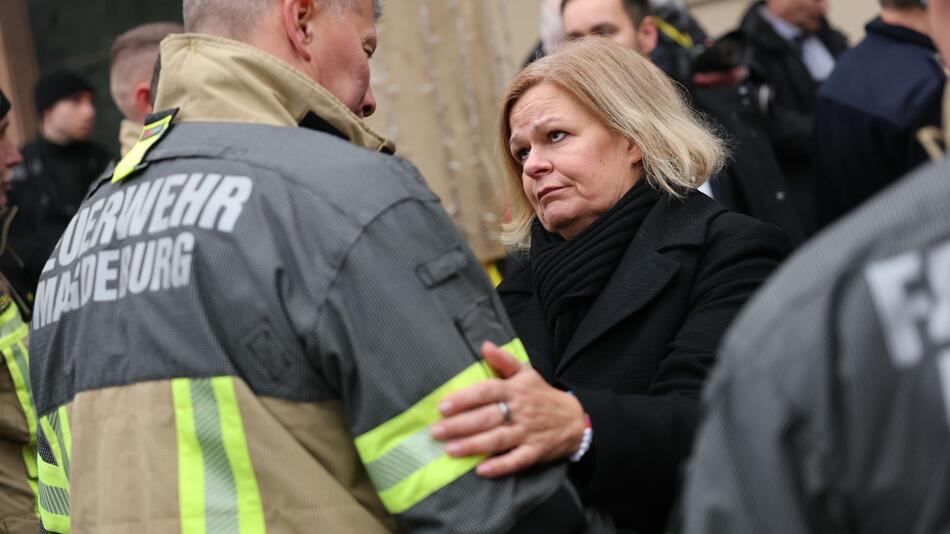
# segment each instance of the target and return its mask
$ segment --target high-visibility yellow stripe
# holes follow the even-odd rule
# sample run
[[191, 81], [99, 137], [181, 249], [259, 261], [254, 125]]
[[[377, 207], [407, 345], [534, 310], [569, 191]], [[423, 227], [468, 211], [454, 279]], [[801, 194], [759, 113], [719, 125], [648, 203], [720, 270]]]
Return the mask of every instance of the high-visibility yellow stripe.
[[499, 269], [498, 270], [497, 262], [488, 262], [484, 264], [484, 268], [489, 277], [492, 284], [495, 287], [499, 286], [503, 279], [502, 275]]
[[[62, 479], [57, 479], [56, 484], [61, 486], [67, 491], [70, 489], [68, 476], [65, 467], [63, 450], [58, 440], [54, 429], [49, 419], [49, 416], [42, 416], [39, 421], [39, 425], [46, 440], [53, 454], [53, 458], [56, 462], [58, 466], [53, 466], [62, 471]], [[40, 480], [43, 480], [43, 469], [39, 470]]]
[[66, 449], [66, 453], [71, 460], [72, 444], [71, 428], [69, 420], [67, 409], [65, 405], [59, 407], [59, 420], [61, 428], [61, 431], [59, 435], [63, 441], [63, 445]]
[[247, 442], [244, 425], [237, 400], [234, 377], [217, 377], [209, 379], [177, 379], [172, 381], [179, 449], [179, 494], [182, 534], [264, 534], [266, 530], [262, 501]]
[[195, 426], [194, 409], [191, 396], [190, 380], [183, 378], [172, 380], [173, 401], [176, 425], [178, 454], [179, 498], [181, 529], [181, 534], [205, 534], [204, 464]]
[[[443, 445], [427, 438], [428, 428], [442, 418], [436, 406], [446, 395], [494, 377], [492, 372], [484, 363], [480, 362], [471, 365], [404, 412], [355, 439], [356, 448], [371, 477], [383, 503], [391, 513], [401, 513], [474, 468], [485, 457], [452, 458], [445, 454]], [[527, 354], [520, 340], [516, 338], [502, 347], [523, 363], [528, 363]]]
[[116, 183], [124, 179], [136, 171], [139, 165], [145, 157], [148, 151], [154, 144], [158, 142], [167, 131], [174, 116], [170, 114], [155, 122], [145, 125], [138, 141], [120, 161], [116, 166], [111, 183]]
[[690, 49], [694, 47], [694, 43], [692, 39], [689, 35], [678, 30], [678, 29], [661, 18], [653, 16], [653, 19], [659, 31], [665, 34], [681, 46], [685, 48]]
[[10, 305], [16, 313], [16, 319], [21, 325], [17, 328], [8, 332], [0, 342], [0, 349], [14, 385], [15, 394], [24, 414], [28, 432], [28, 442], [22, 446], [22, 453], [27, 474], [27, 482], [34, 491], [34, 495], [38, 498], [37, 480], [38, 476], [36, 460], [37, 452], [36, 447], [37, 419], [33, 401], [29, 373], [29, 359], [27, 347], [24, 342], [28, 335], [28, 326], [20, 321], [15, 305]]
[[10, 302], [6, 310], [0, 316], [0, 344], [4, 341], [7, 336], [13, 335], [14, 339], [18, 341], [24, 337], [21, 332], [17, 332], [24, 327], [28, 329], [28, 325], [22, 321], [18, 308], [15, 303]]
[[264, 534], [266, 530], [262, 501], [256, 475], [251, 460], [242, 418], [237, 401], [233, 377], [218, 377], [211, 381], [218, 404], [222, 438], [226, 454], [232, 470], [237, 492], [237, 503], [240, 534]]
[[397, 514], [405, 511], [475, 468], [480, 462], [486, 458], [484, 455], [456, 458], [444, 454], [413, 473], [397, 484], [379, 493], [380, 498], [390, 513]]
[[[49, 464], [42, 456], [36, 455], [38, 478], [37, 488], [38, 500], [38, 510], [41, 523], [47, 531], [59, 534], [70, 534], [70, 518], [69, 514], [70, 506], [69, 481], [65, 469], [60, 465]], [[54, 440], [47, 439], [47, 432], [51, 431], [51, 427], [45, 416], [40, 421], [43, 435], [37, 437], [54, 450]], [[53, 450], [54, 460], [57, 453]]]
[[69, 430], [68, 416], [65, 406], [61, 406], [46, 417], [53, 432], [48, 438], [54, 436], [61, 456], [57, 458], [59, 465], [63, 467], [68, 478], [71, 468], [71, 434]]

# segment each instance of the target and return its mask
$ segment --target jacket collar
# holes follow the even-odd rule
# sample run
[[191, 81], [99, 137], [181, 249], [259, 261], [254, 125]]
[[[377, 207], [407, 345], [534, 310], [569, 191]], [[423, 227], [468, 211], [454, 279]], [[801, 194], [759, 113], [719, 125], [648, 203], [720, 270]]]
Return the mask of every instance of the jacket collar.
[[764, 7], [764, 2], [756, 2], [749, 9], [744, 16], [740, 24], [740, 28], [745, 38], [755, 42], [761, 47], [774, 52], [778, 52], [791, 46], [780, 36], [775, 31], [769, 22], [764, 19], [759, 10]]
[[238, 122], [293, 127], [302, 125], [328, 131], [366, 148], [392, 153], [395, 149], [392, 143], [374, 131], [328, 91], [285, 62], [257, 48], [236, 41], [203, 34], [178, 34], [166, 38], [161, 45], [161, 70], [155, 104], [156, 109], [179, 108], [177, 120], [181, 122]]
[[906, 27], [892, 24], [888, 24], [881, 20], [879, 16], [869, 22], [865, 27], [867, 34], [879, 36], [887, 39], [910, 43], [927, 48], [928, 50], [936, 52], [936, 48], [931, 38], [925, 35]]
[[[607, 284], [591, 307], [554, 371], [559, 372], [588, 346], [620, 322], [641, 309], [656, 297], [677, 272], [680, 264], [662, 253], [675, 249], [700, 245], [704, 243], [709, 222], [725, 209], [698, 192], [690, 192], [691, 196], [699, 195], [703, 198], [671, 199], [664, 195], [650, 211]], [[519, 294], [530, 301], [526, 307], [515, 311], [511, 318], [516, 325], [522, 317], [534, 324], [546, 326], [543, 313], [537, 300], [533, 296], [533, 285], [530, 267], [525, 262], [500, 284], [498, 291], [502, 296]], [[543, 348], [548, 346], [546, 339], [538, 341]]]
[[[765, 1], [760, 1], [753, 4], [745, 14], [740, 24], [740, 29], [745, 38], [755, 42], [761, 47], [772, 52], [794, 50], [789, 42], [777, 33], [772, 24], [763, 17], [760, 10], [765, 9]], [[840, 51], [832, 42], [834, 32], [826, 20], [822, 20], [821, 26], [814, 35], [822, 42], [833, 56], [837, 56]]]

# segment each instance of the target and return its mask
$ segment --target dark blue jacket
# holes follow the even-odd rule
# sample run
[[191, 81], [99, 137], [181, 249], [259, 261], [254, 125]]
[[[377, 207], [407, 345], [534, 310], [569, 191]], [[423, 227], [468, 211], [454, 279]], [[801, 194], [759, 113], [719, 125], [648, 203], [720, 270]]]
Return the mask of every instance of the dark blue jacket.
[[942, 95], [946, 77], [937, 58], [936, 50], [930, 38], [907, 28], [888, 24], [875, 17], [866, 27], [867, 36], [861, 43], [840, 58], [833, 73], [819, 90], [815, 111], [815, 158], [817, 181], [817, 207], [820, 226], [827, 225], [925, 161], [927, 157], [916, 137], [917, 131], [927, 125], [939, 125]]

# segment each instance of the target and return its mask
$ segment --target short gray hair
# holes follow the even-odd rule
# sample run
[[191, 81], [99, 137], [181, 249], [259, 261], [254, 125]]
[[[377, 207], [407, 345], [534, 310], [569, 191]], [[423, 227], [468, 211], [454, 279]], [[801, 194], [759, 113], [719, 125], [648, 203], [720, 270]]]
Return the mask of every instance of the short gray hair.
[[[183, 0], [183, 18], [186, 31], [191, 32], [201, 32], [209, 28], [226, 29], [227, 35], [236, 37], [246, 35], [252, 28], [253, 23], [262, 13], [267, 8], [272, 6], [277, 0]], [[340, 9], [354, 8], [366, 0], [312, 0], [316, 2], [328, 2]], [[372, 0], [375, 20], [383, 15], [382, 0]]]

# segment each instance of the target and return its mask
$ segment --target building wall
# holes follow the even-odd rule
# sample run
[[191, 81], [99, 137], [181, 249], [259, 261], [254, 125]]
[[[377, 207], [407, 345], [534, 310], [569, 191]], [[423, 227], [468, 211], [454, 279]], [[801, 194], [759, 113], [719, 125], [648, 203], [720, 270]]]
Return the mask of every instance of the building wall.
[[37, 67], [33, 45], [33, 36], [29, 24], [29, 17], [26, 4], [19, 0], [0, 0], [0, 66], [0, 87], [13, 103], [14, 107], [11, 113], [11, 128], [7, 131], [16, 144], [21, 144], [23, 140], [31, 138], [35, 134], [36, 124], [32, 93], [33, 84], [36, 77]]

